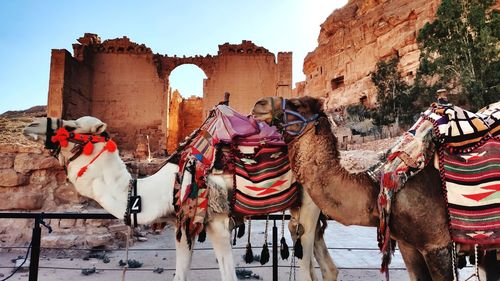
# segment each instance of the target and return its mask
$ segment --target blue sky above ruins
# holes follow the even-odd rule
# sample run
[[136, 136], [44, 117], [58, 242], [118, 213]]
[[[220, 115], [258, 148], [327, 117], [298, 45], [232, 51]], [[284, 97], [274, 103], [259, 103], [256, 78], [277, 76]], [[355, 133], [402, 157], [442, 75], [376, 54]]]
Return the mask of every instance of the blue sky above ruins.
[[[281, 51], [293, 51], [293, 83], [305, 80], [302, 71], [302, 63], [306, 55], [316, 47], [321, 23], [336, 9], [345, 4], [347, 0], [276, 0], [234, 1], [230, 0], [204, 1], [159, 0], [155, 1], [55, 1], [17, 0], [15, 1], [0, 1], [0, 114], [8, 110], [18, 110], [47, 103], [51, 49], [67, 49], [72, 51], [72, 44], [86, 32], [97, 33], [103, 40], [126, 36], [136, 43], [148, 45], [154, 53], [182, 56], [217, 54], [218, 45], [226, 42], [237, 44], [244, 40], [250, 40], [274, 53]], [[183, 95], [200, 94], [203, 74], [200, 69], [190, 70], [190, 66], [174, 70], [171, 83], [174, 88], [179, 88]]]

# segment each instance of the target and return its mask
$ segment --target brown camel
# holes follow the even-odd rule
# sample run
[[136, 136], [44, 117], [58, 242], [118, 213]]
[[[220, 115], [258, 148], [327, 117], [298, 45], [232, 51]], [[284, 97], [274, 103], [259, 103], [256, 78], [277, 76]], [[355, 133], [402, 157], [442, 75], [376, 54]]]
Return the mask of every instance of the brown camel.
[[[289, 155], [293, 169], [306, 191], [324, 214], [345, 225], [379, 226], [379, 217], [377, 201], [379, 188], [365, 173], [351, 174], [341, 166], [336, 138], [332, 132], [330, 123], [322, 109], [323, 101], [317, 98], [305, 97], [283, 101], [281, 97], [271, 97], [258, 100], [252, 112], [257, 118], [280, 126], [287, 122], [285, 137], [289, 147]], [[452, 262], [452, 242], [448, 227], [447, 213], [441, 187], [439, 172], [429, 165], [407, 182], [397, 194], [393, 202], [390, 221], [391, 237], [397, 241], [411, 280], [454, 280], [454, 273]], [[485, 271], [481, 272], [481, 280], [500, 280], [500, 265], [493, 250], [484, 255], [479, 250], [480, 264]], [[300, 116], [292, 114], [283, 114], [283, 108], [300, 114]], [[467, 245], [460, 245], [462, 250], [467, 250]]]

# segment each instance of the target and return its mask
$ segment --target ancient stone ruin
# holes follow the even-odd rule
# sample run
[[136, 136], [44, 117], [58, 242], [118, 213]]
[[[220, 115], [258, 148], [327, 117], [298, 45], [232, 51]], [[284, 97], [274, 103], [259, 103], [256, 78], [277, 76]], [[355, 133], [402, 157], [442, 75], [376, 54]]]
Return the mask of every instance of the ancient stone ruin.
[[[97, 34], [87, 33], [73, 45], [73, 56], [66, 50], [52, 50], [48, 105], [48, 116], [70, 119], [88, 115], [96, 116], [107, 123], [109, 130], [120, 145], [121, 150], [133, 151], [137, 149], [141, 152], [148, 137], [151, 151], [174, 150], [179, 142], [194, 128], [198, 127], [210, 109], [223, 99], [225, 91], [231, 93], [231, 106], [240, 112], [248, 112], [258, 98], [271, 95], [292, 96], [292, 52], [279, 52], [277, 57], [266, 49], [256, 45], [250, 41], [244, 41], [240, 44], [227, 44], [219, 45], [218, 55], [182, 57], [154, 54], [150, 48], [133, 42], [126, 37], [102, 41]], [[169, 75], [176, 67], [184, 64], [193, 64], [202, 69], [206, 76], [203, 85], [203, 101], [199, 99], [179, 99], [179, 94], [170, 89]]]

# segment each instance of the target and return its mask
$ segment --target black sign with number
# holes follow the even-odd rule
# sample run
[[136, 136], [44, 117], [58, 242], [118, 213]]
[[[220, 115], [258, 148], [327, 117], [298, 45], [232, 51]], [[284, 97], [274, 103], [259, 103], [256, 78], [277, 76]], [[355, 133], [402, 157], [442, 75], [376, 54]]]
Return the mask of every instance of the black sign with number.
[[131, 196], [129, 210], [130, 208], [130, 213], [134, 214], [135, 213], [140, 213], [142, 209], [141, 198], [141, 196]]

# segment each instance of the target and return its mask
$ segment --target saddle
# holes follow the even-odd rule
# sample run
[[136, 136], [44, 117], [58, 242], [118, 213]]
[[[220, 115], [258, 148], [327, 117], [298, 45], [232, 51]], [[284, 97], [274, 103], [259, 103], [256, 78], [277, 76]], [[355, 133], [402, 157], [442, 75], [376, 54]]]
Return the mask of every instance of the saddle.
[[389, 221], [392, 201], [395, 195], [409, 179], [417, 174], [434, 159], [435, 166], [440, 172], [441, 180], [450, 220], [450, 233], [455, 242], [477, 245], [493, 245], [500, 244], [500, 101], [482, 109], [476, 114], [450, 104], [433, 104], [384, 156], [386, 158], [367, 172], [372, 179], [380, 184], [379, 202], [380, 216], [380, 224], [378, 228], [379, 245], [383, 254], [383, 270], [390, 260], [391, 252], [395, 249], [390, 241]]
[[[230, 208], [232, 217], [241, 217], [251, 215], [262, 215], [284, 210], [299, 203], [298, 187], [290, 167], [286, 145], [277, 129], [253, 118], [243, 116], [226, 105], [218, 105], [212, 111], [200, 128], [194, 132], [182, 151], [179, 164], [178, 179], [174, 188], [174, 200], [176, 209], [178, 228], [184, 227], [190, 235], [199, 234], [203, 228], [206, 219], [208, 204], [209, 190], [206, 184], [206, 178], [209, 173], [214, 172], [232, 175], [234, 188], [231, 193]], [[182, 180], [187, 173], [192, 176], [190, 185], [182, 184]]]

